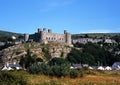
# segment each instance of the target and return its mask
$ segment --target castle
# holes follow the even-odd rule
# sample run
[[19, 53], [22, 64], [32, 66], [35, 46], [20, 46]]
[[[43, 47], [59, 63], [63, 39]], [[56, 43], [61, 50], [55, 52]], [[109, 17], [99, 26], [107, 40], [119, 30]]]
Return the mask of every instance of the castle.
[[33, 41], [43, 43], [45, 44], [50, 43], [59, 43], [69, 45], [71, 45], [71, 41], [72, 43], [71, 38], [71, 34], [69, 33], [65, 30], [64, 29], [64, 34], [52, 33], [52, 30], [50, 29], [49, 28], [47, 32], [45, 27], [44, 29], [43, 27], [43, 29], [42, 31], [39, 27], [38, 29], [38, 33], [37, 31], [36, 33], [31, 35], [27, 34], [24, 34], [24, 40], [25, 42], [29, 41]]

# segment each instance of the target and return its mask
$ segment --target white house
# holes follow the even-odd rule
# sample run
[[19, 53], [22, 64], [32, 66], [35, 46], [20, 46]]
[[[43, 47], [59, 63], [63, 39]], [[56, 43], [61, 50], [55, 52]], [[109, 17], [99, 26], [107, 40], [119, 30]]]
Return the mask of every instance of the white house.
[[92, 70], [93, 69], [95, 69], [93, 67], [89, 66], [88, 68]]
[[105, 70], [104, 67], [100, 66], [96, 69], [101, 70]]
[[4, 70], [14, 70], [12, 68], [7, 66], [8, 65], [3, 65], [5, 66], [1, 69]]
[[19, 70], [23, 68], [19, 65], [21, 64], [18, 64], [14, 62], [14, 63], [9, 64], [8, 62], [5, 66], [4, 64], [4, 68], [3, 66], [2, 70], [15, 70], [13, 69]]
[[113, 69], [109, 66], [105, 67], [105, 70], [111, 70]]

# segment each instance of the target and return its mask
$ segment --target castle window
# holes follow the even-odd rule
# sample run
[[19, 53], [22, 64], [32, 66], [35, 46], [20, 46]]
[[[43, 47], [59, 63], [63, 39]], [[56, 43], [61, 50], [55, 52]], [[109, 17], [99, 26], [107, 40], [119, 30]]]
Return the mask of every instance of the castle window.
[[53, 36], [51, 39], [53, 40]]
[[54, 40], [56, 39], [55, 37]]
[[50, 41], [50, 36], [49, 39]]

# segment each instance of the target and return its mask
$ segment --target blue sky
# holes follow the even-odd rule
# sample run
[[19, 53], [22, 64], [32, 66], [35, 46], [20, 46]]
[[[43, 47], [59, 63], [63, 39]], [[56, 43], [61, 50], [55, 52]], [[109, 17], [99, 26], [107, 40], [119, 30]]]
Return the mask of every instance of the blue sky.
[[33, 33], [37, 31], [37, 28], [44, 28], [44, 27], [48, 29], [48, 28], [52, 29], [53, 32], [62, 33], [64, 29], [69, 30], [67, 31], [74, 34], [83, 33], [102, 33], [120, 32], [120, 0], [0, 0], [0, 30], [4, 30], [13, 32], [22, 33]]

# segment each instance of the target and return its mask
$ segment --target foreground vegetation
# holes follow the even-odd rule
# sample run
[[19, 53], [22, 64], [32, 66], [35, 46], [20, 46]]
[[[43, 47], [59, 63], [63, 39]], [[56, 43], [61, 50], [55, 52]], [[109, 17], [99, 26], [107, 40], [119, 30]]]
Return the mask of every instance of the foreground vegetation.
[[42, 75], [30, 74], [26, 71], [22, 71], [23, 70], [19, 71], [3, 71], [5, 72], [1, 71], [0, 74], [0, 85], [119, 85], [120, 83], [120, 72], [116, 71], [102, 71], [88, 70], [84, 70], [84, 75], [83, 77], [79, 77], [79, 76], [76, 78], [64, 77], [60, 77], [62, 78], [48, 76]]

